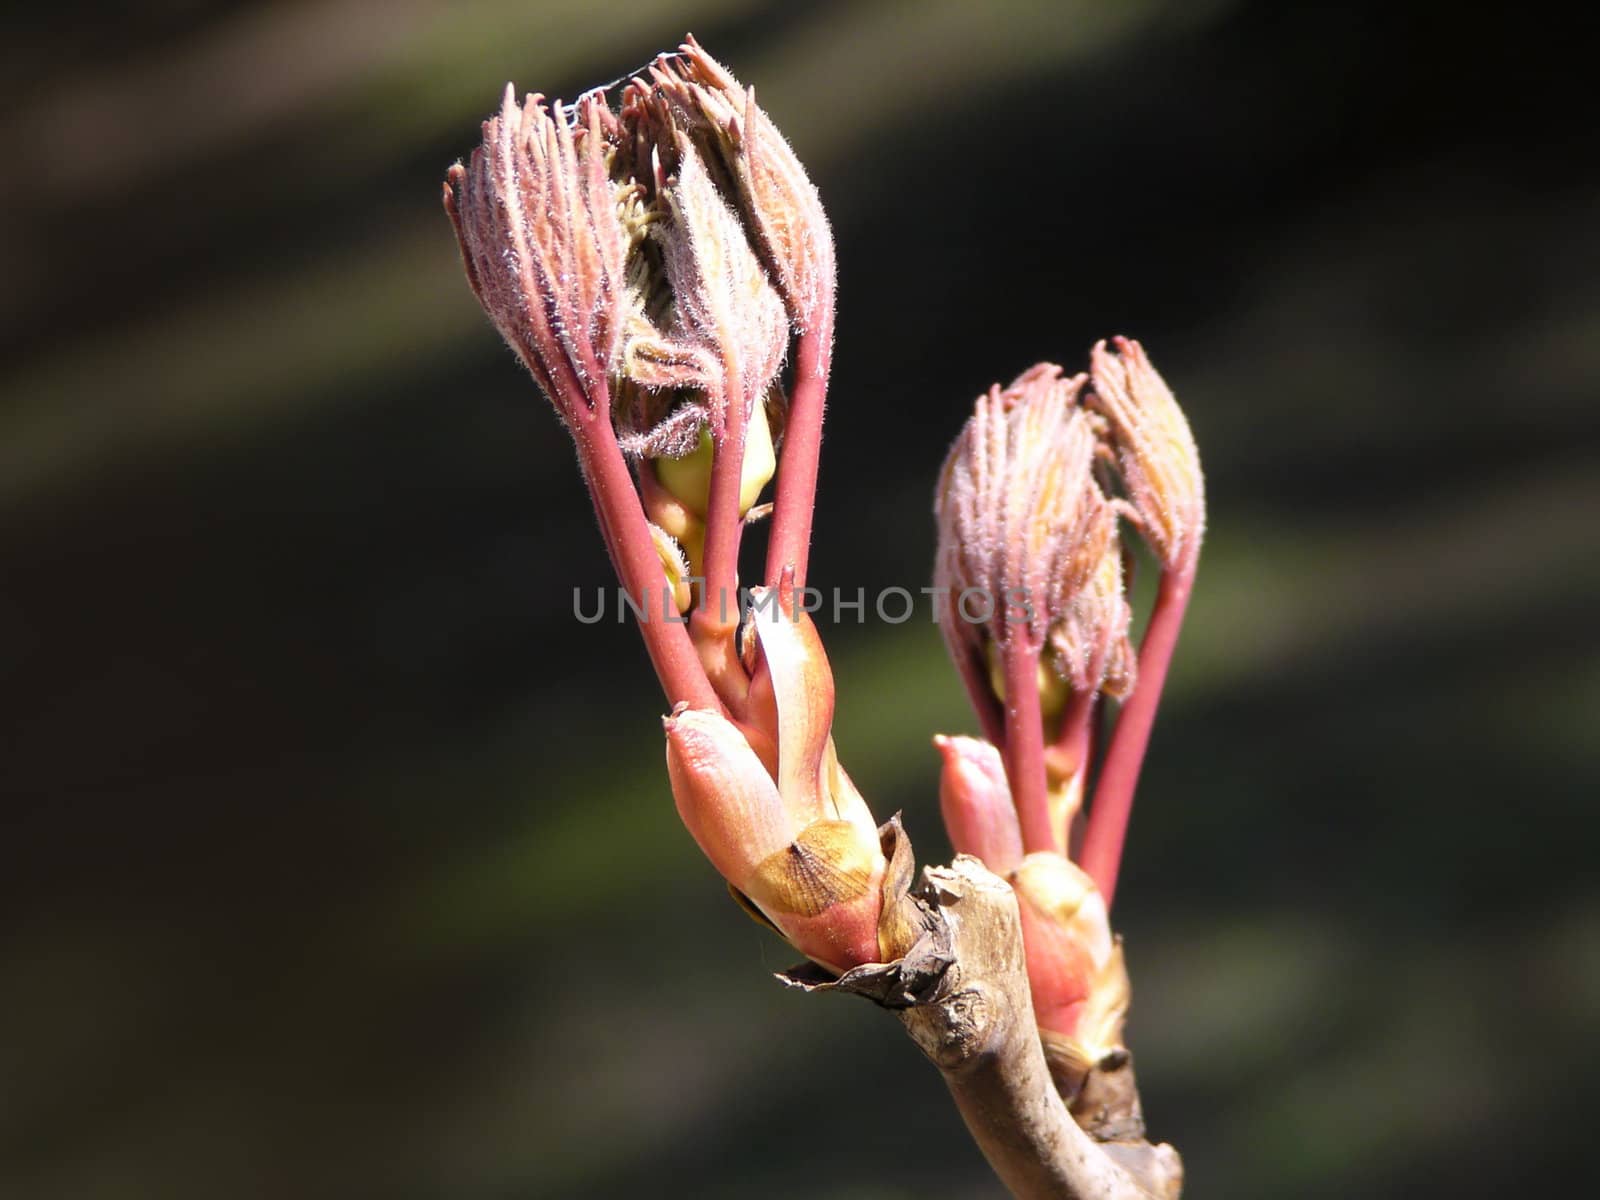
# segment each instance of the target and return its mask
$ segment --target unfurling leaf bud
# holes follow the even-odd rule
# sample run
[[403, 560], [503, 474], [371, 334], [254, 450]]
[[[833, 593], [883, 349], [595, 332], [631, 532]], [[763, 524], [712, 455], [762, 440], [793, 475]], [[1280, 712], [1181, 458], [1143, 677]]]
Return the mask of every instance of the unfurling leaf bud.
[[627, 190], [627, 212], [648, 211], [649, 218], [634, 217], [629, 227], [641, 230], [631, 264], [630, 286], [641, 299], [632, 307], [622, 355], [617, 411], [624, 451], [654, 461], [660, 482], [701, 519], [707, 516], [712, 464], [730, 435], [744, 445], [739, 516], [748, 511], [776, 467], [765, 407], [788, 349], [789, 332], [782, 302], [751, 246], [744, 227], [709, 172], [701, 150], [681, 130], [673, 107], [641, 79], [627, 87], [617, 125], [619, 141], [630, 149], [622, 159], [639, 174]]
[[616, 193], [607, 171], [611, 150], [604, 131], [604, 105], [587, 99], [573, 112], [556, 103], [553, 115], [537, 93], [518, 105], [508, 84], [500, 113], [483, 123], [483, 142], [466, 163], [450, 168], [444, 188], [444, 205], [455, 227], [469, 282], [486, 312], [570, 426], [585, 410], [593, 411], [604, 392], [604, 379], [618, 358], [630, 311], [625, 289], [627, 238], [617, 213]]
[[795, 154], [763, 110], [756, 105], [753, 89], [746, 91], [731, 74], [690, 38], [675, 56], [663, 56], [652, 69], [653, 80], [671, 102], [675, 115], [708, 159], [715, 160], [714, 174], [733, 180], [740, 211], [784, 297], [790, 320], [797, 332], [807, 332], [832, 319], [835, 283], [834, 249], [831, 232], [815, 188]]
[[1034, 647], [1041, 646], [1050, 627], [1065, 614], [1066, 602], [1090, 576], [1103, 550], [1107, 527], [1098, 518], [1091, 468], [1096, 437], [1090, 419], [1076, 404], [1083, 377], [1066, 378], [1058, 366], [1040, 363], [1002, 391], [997, 387], [976, 402], [975, 411], [946, 457], [935, 502], [939, 536], [935, 570], [935, 585], [950, 589], [940, 608], [940, 626], [953, 654], [985, 653], [988, 642], [1003, 645], [1019, 636]]
[[1166, 570], [1182, 574], [1192, 573], [1197, 562], [1205, 523], [1204, 485], [1196, 445], [1183, 411], [1137, 341], [1119, 337], [1112, 339], [1112, 352], [1102, 340], [1091, 352], [1091, 384], [1085, 402], [1104, 414], [1127, 498], [1138, 518], [1139, 530]]
[[1136, 656], [1129, 637], [1132, 614], [1124, 586], [1121, 542], [1115, 531], [1115, 520], [1110, 506], [1095, 490], [1100, 509], [1099, 517], [1110, 531], [1096, 565], [1082, 587], [1069, 599], [1063, 617], [1050, 631], [1052, 671], [1077, 693], [1084, 694], [1100, 691], [1119, 700], [1131, 692], [1136, 678]]
[[673, 339], [699, 347], [720, 366], [720, 380], [708, 385], [712, 436], [721, 441], [729, 405], [740, 404], [748, 415], [759, 407], [787, 352], [788, 332], [781, 301], [752, 251], [741, 225], [709, 178], [698, 151], [679, 134], [677, 173], [664, 192], [672, 219], [659, 226], [666, 272], [674, 297]]

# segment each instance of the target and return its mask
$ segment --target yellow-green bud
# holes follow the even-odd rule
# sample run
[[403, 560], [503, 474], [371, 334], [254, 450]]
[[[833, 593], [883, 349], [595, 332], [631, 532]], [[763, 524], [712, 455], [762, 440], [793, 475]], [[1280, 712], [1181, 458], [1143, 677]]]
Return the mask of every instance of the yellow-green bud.
[[[1040, 699], [1041, 717], [1047, 721], [1052, 720], [1062, 712], [1071, 693], [1071, 684], [1049, 665], [1047, 657], [1041, 657], [1037, 669], [1037, 682]], [[1003, 702], [1006, 697], [1004, 660], [1000, 645], [990, 640], [985, 646], [990, 685], [996, 697]]]
[[[698, 443], [690, 453], [678, 458], [659, 458], [654, 460], [657, 479], [663, 487], [697, 516], [704, 518], [708, 509], [714, 447], [709, 427], [702, 429]], [[776, 471], [776, 457], [764, 405], [755, 404], [747, 423], [739, 502], [740, 515], [744, 515], [753, 506]]]
[[680, 615], [688, 610], [692, 602], [692, 593], [689, 578], [691, 572], [688, 558], [680, 543], [658, 525], [651, 523], [649, 529], [656, 551], [672, 594], [676, 610]]

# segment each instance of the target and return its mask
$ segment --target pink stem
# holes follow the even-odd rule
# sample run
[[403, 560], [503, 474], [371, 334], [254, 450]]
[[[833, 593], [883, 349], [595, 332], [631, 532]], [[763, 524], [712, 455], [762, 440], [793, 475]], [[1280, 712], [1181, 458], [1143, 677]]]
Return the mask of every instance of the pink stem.
[[1192, 585], [1193, 569], [1180, 573], [1163, 571], [1149, 624], [1139, 651], [1137, 685], [1118, 713], [1096, 786], [1083, 845], [1081, 866], [1095, 881], [1109, 910], [1112, 901], [1136, 787], [1161, 697], [1166, 674], [1177, 642]]
[[662, 607], [669, 588], [632, 477], [610, 425], [609, 399], [574, 423], [580, 457], [601, 531], [623, 587], [634, 598], [643, 598], [646, 616], [638, 625], [653, 666], [670, 705], [687, 701], [691, 706], [721, 712], [721, 708], [683, 623], [663, 619]]
[[768, 586], [775, 586], [784, 567], [794, 566], [796, 588], [805, 584], [815, 498], [825, 401], [831, 367], [832, 315], [799, 337], [796, 348], [796, 377], [785, 424], [765, 573]]
[[1079, 806], [1063, 826], [1055, 831], [1060, 841], [1063, 855], [1076, 862], [1080, 854], [1083, 822], [1082, 801], [1093, 750], [1093, 733], [1096, 715], [1102, 711], [1096, 692], [1081, 693], [1074, 691], [1067, 702], [1056, 738], [1046, 751], [1047, 768], [1054, 772], [1059, 786], [1075, 779], [1081, 780]]
[[994, 693], [989, 673], [967, 643], [952, 647], [952, 656], [969, 699], [978, 718], [984, 737], [997, 748], [1004, 747], [1006, 741], [1004, 712], [1000, 703]]
[[1052, 748], [1057, 751], [1059, 764], [1074, 773], [1081, 771], [1087, 766], [1092, 719], [1096, 710], [1097, 692], [1073, 690], [1062, 714], [1060, 727]]
[[738, 553], [743, 525], [739, 504], [743, 473], [747, 415], [737, 371], [728, 371], [725, 381], [730, 402], [726, 405], [722, 436], [715, 442], [707, 510], [704, 566], [706, 578], [701, 611], [737, 613], [737, 587]]
[[1013, 636], [1002, 646], [1005, 676], [1005, 766], [1020, 824], [1024, 852], [1060, 851], [1051, 828], [1044, 757], [1044, 737], [1038, 687], [1038, 649], [1021, 636]]

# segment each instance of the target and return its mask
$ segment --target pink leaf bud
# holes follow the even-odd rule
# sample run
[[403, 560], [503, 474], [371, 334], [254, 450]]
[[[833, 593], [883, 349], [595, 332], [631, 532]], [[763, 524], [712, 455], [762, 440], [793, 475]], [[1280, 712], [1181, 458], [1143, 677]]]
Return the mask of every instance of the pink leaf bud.
[[[667, 722], [669, 775], [683, 822], [722, 875], [801, 952], [835, 971], [878, 960], [886, 863], [870, 812], [838, 762], [832, 743], [833, 688], [831, 672], [810, 617], [774, 604], [750, 617], [747, 650], [751, 679], [742, 726], [710, 712], [679, 710]], [[773, 593], [756, 588], [758, 604]]]
[[747, 415], [760, 405], [787, 352], [788, 332], [781, 301], [761, 267], [738, 220], [714, 186], [696, 149], [680, 135], [678, 139], [678, 171], [664, 192], [672, 219], [655, 227], [674, 301], [673, 333], [676, 339], [700, 347], [720, 365], [720, 385], [710, 395], [713, 437], [721, 438], [728, 404], [740, 404]]
[[1028, 855], [1010, 879], [1018, 898], [1034, 1010], [1051, 1068], [1058, 1080], [1080, 1083], [1085, 1072], [1122, 1047], [1122, 1031], [1129, 1000], [1129, 988], [1120, 945], [1110, 931], [1104, 900], [1087, 874], [1060, 854], [1037, 853]]
[[667, 768], [678, 811], [688, 831], [717, 870], [736, 887], [744, 888], [759, 865], [789, 845], [801, 828], [786, 810], [775, 783], [737, 726], [718, 713], [681, 707], [663, 722], [667, 738]]
[[611, 147], [604, 131], [603, 105], [593, 100], [581, 102], [574, 113], [557, 103], [552, 114], [541, 95], [530, 95], [520, 106], [508, 84], [500, 113], [483, 123], [483, 142], [465, 165], [458, 163], [447, 174], [443, 202], [457, 232], [468, 280], [486, 312], [570, 426], [585, 410], [593, 411], [604, 392], [604, 378], [619, 355], [628, 309], [625, 293], [627, 239], [617, 211], [617, 196], [607, 170]]
[[835, 288], [834, 248], [831, 232], [815, 188], [795, 154], [764, 111], [756, 105], [753, 90], [745, 90], [731, 74], [690, 38], [676, 55], [662, 55], [651, 71], [655, 84], [666, 94], [689, 135], [718, 164], [715, 173], [733, 181], [740, 211], [782, 293], [793, 328], [802, 333], [831, 323]]
[[1194, 438], [1180, 406], [1138, 342], [1119, 337], [1112, 339], [1112, 350], [1102, 340], [1091, 351], [1091, 387], [1085, 402], [1104, 414], [1127, 499], [1138, 518], [1139, 530], [1166, 570], [1191, 574], [1197, 562], [1205, 524], [1204, 482]]
[[1023, 859], [1022, 836], [1000, 753], [991, 743], [970, 737], [937, 735], [933, 740], [943, 759], [940, 781], [940, 808], [946, 829], [955, 852], [977, 856], [992, 872], [1004, 876], [1016, 869]]
[[1104, 522], [1108, 533], [1099, 539], [1105, 545], [1084, 584], [1068, 599], [1063, 616], [1050, 631], [1051, 663], [1056, 674], [1076, 693], [1085, 694], [1100, 691], [1119, 699], [1131, 692], [1136, 676], [1136, 656], [1130, 641], [1131, 608], [1124, 587], [1121, 541], [1116, 532], [1113, 511], [1095, 487], [1096, 520]]
[[1004, 645], [1018, 636], [1038, 648], [1052, 624], [1064, 616], [1066, 603], [1090, 575], [1103, 549], [1107, 527], [1097, 519], [1091, 472], [1095, 442], [1091, 420], [1076, 404], [1083, 377], [1066, 378], [1059, 367], [1040, 363], [1003, 390], [996, 387], [977, 401], [973, 414], [947, 455], [935, 500], [939, 535], [935, 571], [937, 585], [950, 590], [940, 610], [942, 632], [954, 655], [977, 651], [981, 659], [989, 643]]

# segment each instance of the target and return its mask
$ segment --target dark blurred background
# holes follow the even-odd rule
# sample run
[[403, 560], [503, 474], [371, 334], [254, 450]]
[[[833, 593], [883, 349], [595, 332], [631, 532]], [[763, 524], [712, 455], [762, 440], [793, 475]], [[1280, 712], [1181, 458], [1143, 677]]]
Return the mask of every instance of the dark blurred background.
[[[571, 589], [610, 581], [565, 435], [472, 301], [437, 197], [444, 167], [469, 150], [504, 81], [564, 96], [632, 70], [691, 30], [758, 93], [817, 179], [839, 235], [841, 324], [812, 575], [824, 587], [920, 586], [931, 561], [930, 482], [976, 393], [1043, 357], [1077, 366], [1096, 337], [1140, 336], [1189, 409], [1209, 476], [1212, 536], [1134, 824], [1118, 909], [1134, 977], [1133, 1044], [1153, 1133], [1182, 1148], [1195, 1197], [1534, 1195], [1587, 1177], [1600, 1045], [1600, 890], [1594, 875], [1600, 687], [1600, 242], [1592, 46], [1533, 6], [939, 0], [916, 4], [377, 2], [86, 5], [67, 0], [5, 17], [0, 145], [13, 172], [0, 207], [0, 645], [5, 704], [0, 883], [0, 1193], [8, 1197], [994, 1196], [934, 1072], [891, 1022], [861, 1003], [787, 995], [767, 975], [793, 956], [737, 912], [676, 821], [661, 767], [660, 699], [633, 630], [573, 623]], [[943, 857], [929, 735], [974, 726], [930, 623], [824, 626], [839, 682], [839, 749], [880, 816], [901, 808], [923, 859]]]

